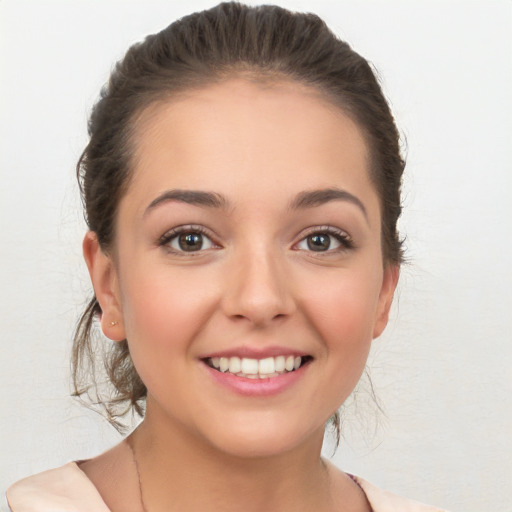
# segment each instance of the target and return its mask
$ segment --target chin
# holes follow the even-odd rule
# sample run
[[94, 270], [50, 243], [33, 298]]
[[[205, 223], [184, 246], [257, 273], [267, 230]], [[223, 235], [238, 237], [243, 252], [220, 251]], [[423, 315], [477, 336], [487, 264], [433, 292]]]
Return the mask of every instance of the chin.
[[229, 428], [224, 425], [220, 431], [214, 432], [209, 430], [209, 439], [211, 444], [220, 451], [237, 458], [266, 458], [279, 456], [307, 446], [318, 446], [318, 451], [320, 452], [324, 431], [324, 425], [307, 430], [299, 427], [299, 421], [291, 425], [284, 422], [277, 424], [260, 420], [237, 425]]

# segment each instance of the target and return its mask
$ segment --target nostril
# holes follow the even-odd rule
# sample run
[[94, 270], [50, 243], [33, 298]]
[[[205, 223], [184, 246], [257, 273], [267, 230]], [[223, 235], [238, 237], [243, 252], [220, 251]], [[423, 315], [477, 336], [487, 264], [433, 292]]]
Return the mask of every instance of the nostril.
[[285, 274], [284, 269], [278, 268], [277, 259], [274, 254], [261, 254], [261, 248], [254, 247], [250, 254], [243, 253], [240, 257], [242, 261], [238, 261], [229, 270], [229, 274], [226, 278], [224, 294], [222, 300], [222, 307], [225, 314], [233, 320], [245, 319], [256, 325], [267, 324], [271, 321], [282, 320], [295, 312], [296, 305], [289, 286], [290, 281]]

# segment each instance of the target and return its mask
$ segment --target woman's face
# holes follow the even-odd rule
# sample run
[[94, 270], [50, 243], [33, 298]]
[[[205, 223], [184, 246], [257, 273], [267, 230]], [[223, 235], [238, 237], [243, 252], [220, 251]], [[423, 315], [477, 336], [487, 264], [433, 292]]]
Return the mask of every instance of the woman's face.
[[[345, 115], [312, 90], [296, 83], [257, 84], [239, 79], [192, 92], [177, 101], [151, 106], [137, 123], [134, 179], [119, 206], [114, 256], [92, 273], [96, 291], [104, 312], [104, 330], [111, 338], [128, 340], [134, 364], [148, 390], [147, 420], [184, 429], [216, 448], [237, 455], [261, 456], [282, 452], [312, 440], [321, 440], [325, 422], [350, 394], [362, 373], [372, 339], [384, 329], [398, 271], [382, 264], [380, 202], [368, 174], [368, 152], [360, 129]], [[120, 321], [117, 326], [105, 326], [107, 319]]]

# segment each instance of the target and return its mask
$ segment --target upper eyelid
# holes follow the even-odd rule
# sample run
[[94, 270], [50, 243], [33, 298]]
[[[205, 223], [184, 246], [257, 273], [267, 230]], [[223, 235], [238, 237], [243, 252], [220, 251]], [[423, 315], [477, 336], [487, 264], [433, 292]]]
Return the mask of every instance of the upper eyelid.
[[[339, 243], [341, 244], [344, 250], [355, 249], [356, 245], [351, 235], [345, 230], [334, 226], [324, 225], [322, 226], [315, 226], [308, 228], [300, 234], [300, 238], [293, 245], [293, 247], [297, 247], [301, 243], [308, 237], [315, 234], [326, 234], [338, 238]], [[325, 255], [339, 252], [338, 249], [331, 249], [326, 251], [320, 251], [315, 254], [320, 255]]]
[[332, 234], [345, 235], [348, 239], [352, 240], [352, 237], [347, 230], [333, 226], [327, 225], [320, 225], [318, 226], [314, 226], [307, 228], [300, 233], [300, 237], [299, 241], [308, 236], [312, 234], [319, 233], [325, 233]]
[[172, 239], [178, 236], [183, 233], [192, 232], [197, 232], [209, 238], [213, 243], [218, 244], [215, 240], [215, 235], [207, 228], [203, 226], [199, 225], [186, 224], [184, 225], [177, 226], [167, 230], [158, 240], [159, 245], [163, 245], [167, 243]]
[[[208, 237], [215, 245], [221, 245], [218, 241], [214, 233], [208, 228], [202, 225], [190, 224], [184, 224], [182, 225], [176, 226], [166, 231], [158, 240], [159, 244], [165, 245], [168, 241], [185, 232], [197, 232]], [[346, 237], [349, 241], [353, 242], [353, 238], [346, 230], [330, 225], [318, 225], [316, 226], [311, 226], [302, 230], [296, 238], [296, 241], [292, 244], [295, 245], [303, 240], [308, 236], [317, 233], [325, 233], [333, 235], [341, 235]]]

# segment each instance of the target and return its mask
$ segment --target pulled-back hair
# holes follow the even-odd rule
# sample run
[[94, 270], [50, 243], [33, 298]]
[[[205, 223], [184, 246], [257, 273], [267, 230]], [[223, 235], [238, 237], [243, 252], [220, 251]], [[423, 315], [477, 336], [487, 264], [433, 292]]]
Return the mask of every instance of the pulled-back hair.
[[[109, 253], [115, 237], [115, 220], [120, 200], [128, 189], [132, 175], [133, 133], [138, 116], [151, 104], [173, 98], [185, 91], [241, 76], [254, 80], [294, 81], [316, 89], [353, 119], [364, 134], [370, 154], [370, 177], [380, 198], [382, 225], [382, 251], [384, 264], [398, 264], [403, 257], [396, 222], [401, 212], [400, 189], [404, 163], [400, 153], [399, 136], [391, 112], [369, 63], [333, 34], [322, 20], [314, 14], [294, 13], [276, 6], [249, 7], [238, 3], [222, 3], [216, 7], [181, 18], [163, 30], [132, 46], [121, 61], [117, 63], [92, 112], [88, 126], [90, 140], [76, 165], [87, 225], [96, 235], [103, 252]], [[126, 340], [104, 347], [105, 341], [94, 322], [102, 310], [94, 296], [81, 316], [75, 335], [73, 349], [73, 377], [76, 396], [88, 395], [91, 402], [102, 409], [111, 423], [120, 428], [120, 417], [132, 408], [142, 416], [147, 390], [133, 366]], [[100, 381], [102, 372], [110, 392], [105, 393]], [[97, 367], [98, 358], [103, 361], [105, 372]]]

